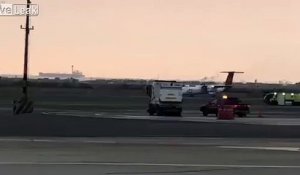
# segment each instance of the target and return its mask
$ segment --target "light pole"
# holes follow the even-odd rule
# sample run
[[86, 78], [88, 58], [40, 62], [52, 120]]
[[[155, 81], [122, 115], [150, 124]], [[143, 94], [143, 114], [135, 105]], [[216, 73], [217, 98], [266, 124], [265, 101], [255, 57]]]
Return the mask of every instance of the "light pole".
[[16, 115], [26, 113], [32, 113], [33, 111], [33, 101], [28, 99], [28, 54], [29, 42], [29, 38], [30, 30], [32, 30], [35, 28], [33, 27], [29, 27], [30, 19], [30, 11], [31, 1], [29, 0], [27, 0], [26, 9], [26, 23], [24, 28], [21, 24], [20, 28], [23, 29], [25, 29], [25, 43], [24, 58], [24, 62], [23, 79], [22, 94], [23, 94], [21, 98], [13, 101], [13, 111], [14, 115]]
[[23, 79], [23, 83], [24, 81], [23, 87], [23, 91], [22, 91], [25, 98], [29, 97], [28, 96], [28, 56], [29, 38], [30, 30], [32, 30], [35, 28], [33, 27], [29, 27], [30, 19], [30, 14], [28, 12], [30, 8], [31, 2], [30, 0], [27, 0], [27, 2], [26, 9], [27, 7], [26, 21], [25, 28], [21, 25], [21, 29], [25, 29], [25, 44], [24, 58], [24, 62]]

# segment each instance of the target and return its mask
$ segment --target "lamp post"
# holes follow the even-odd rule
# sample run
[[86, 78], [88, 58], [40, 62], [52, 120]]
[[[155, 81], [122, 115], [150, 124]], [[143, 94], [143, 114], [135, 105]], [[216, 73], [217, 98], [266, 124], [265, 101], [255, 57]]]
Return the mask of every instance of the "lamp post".
[[[28, 56], [29, 38], [30, 30], [32, 30], [35, 28], [33, 27], [29, 27], [30, 19], [30, 15], [28, 12], [26, 15], [26, 21], [25, 28], [21, 25], [21, 29], [25, 29], [25, 44], [24, 58], [24, 62], [23, 79], [23, 91], [22, 91], [25, 98], [29, 97], [28, 96]], [[26, 4], [27, 12], [30, 9], [31, 1], [29, 0], [27, 0], [27, 6]]]
[[29, 38], [30, 30], [32, 30], [35, 28], [33, 27], [29, 27], [30, 19], [30, 11], [31, 1], [29, 0], [27, 0], [26, 9], [26, 23], [24, 28], [21, 24], [20, 28], [25, 30], [25, 41], [24, 58], [24, 62], [23, 79], [22, 94], [23, 94], [21, 98], [13, 101], [13, 114], [15, 115], [27, 113], [32, 113], [33, 111], [33, 101], [28, 98], [28, 54], [29, 42]]

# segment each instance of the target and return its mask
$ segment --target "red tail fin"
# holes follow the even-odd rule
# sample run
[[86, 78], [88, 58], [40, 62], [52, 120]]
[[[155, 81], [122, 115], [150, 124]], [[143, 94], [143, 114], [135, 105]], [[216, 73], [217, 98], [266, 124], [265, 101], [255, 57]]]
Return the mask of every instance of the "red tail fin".
[[232, 86], [233, 82], [234, 74], [237, 73], [243, 73], [245, 72], [241, 72], [229, 71], [225, 71], [220, 73], [228, 73], [228, 75], [225, 82], [225, 86]]

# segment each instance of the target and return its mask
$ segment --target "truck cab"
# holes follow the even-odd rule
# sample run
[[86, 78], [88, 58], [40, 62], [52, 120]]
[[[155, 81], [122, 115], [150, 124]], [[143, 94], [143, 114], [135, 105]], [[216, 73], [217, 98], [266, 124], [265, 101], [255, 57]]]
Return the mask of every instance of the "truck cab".
[[148, 112], [150, 116], [155, 114], [159, 116], [162, 115], [170, 115], [181, 116], [182, 110], [182, 85], [179, 83], [175, 81], [155, 81], [151, 83], [153, 84], [147, 86], [147, 93], [150, 98], [149, 101], [147, 113]]

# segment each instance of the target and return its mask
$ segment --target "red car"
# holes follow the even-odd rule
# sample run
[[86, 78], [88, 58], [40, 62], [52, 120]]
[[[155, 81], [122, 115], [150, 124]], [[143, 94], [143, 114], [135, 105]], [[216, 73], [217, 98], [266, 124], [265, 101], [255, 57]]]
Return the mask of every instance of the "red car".
[[247, 104], [242, 104], [240, 100], [238, 98], [234, 97], [229, 97], [231, 98], [226, 98], [216, 99], [201, 107], [200, 106], [200, 111], [202, 112], [204, 116], [208, 116], [208, 114], [213, 114], [218, 115], [218, 108], [222, 105], [233, 105], [234, 113], [235, 114], [240, 117], [246, 117], [250, 112], [250, 106]]

